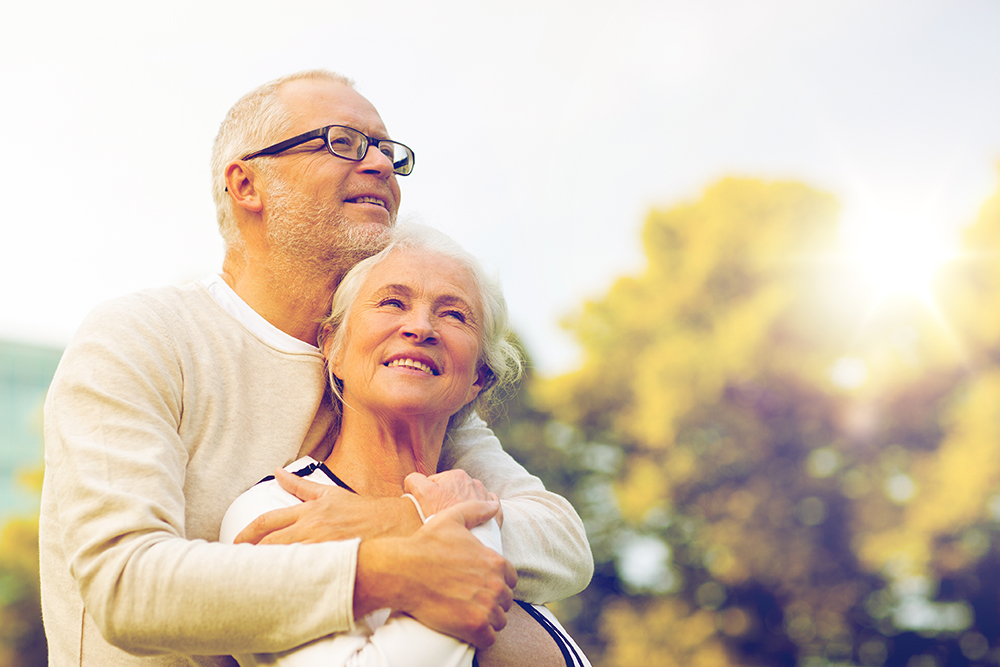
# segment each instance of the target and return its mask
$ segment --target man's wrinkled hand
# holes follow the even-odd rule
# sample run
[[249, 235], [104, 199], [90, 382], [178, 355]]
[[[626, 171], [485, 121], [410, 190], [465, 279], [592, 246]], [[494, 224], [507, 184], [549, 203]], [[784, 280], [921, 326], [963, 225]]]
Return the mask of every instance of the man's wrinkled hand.
[[407, 499], [362, 497], [337, 486], [321, 484], [300, 478], [282, 469], [275, 472], [276, 479], [284, 490], [304, 501], [292, 507], [270, 511], [258, 517], [235, 538], [236, 543], [246, 542], [255, 544], [312, 543], [350, 539], [409, 535], [419, 527], [420, 521], [413, 506]]
[[413, 579], [404, 596], [402, 609], [429, 627], [461, 639], [481, 648], [491, 645], [496, 639], [496, 633], [506, 625], [505, 613], [511, 606], [518, 576], [510, 563], [499, 554], [481, 544], [468, 530], [494, 517], [500, 506], [497, 501], [468, 501], [454, 505], [439, 512], [408, 540], [400, 566]]

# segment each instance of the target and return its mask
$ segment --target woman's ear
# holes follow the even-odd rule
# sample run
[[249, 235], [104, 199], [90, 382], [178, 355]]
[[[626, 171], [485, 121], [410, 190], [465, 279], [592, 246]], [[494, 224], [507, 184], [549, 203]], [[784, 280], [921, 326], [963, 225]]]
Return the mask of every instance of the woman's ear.
[[480, 368], [474, 381], [470, 388], [466, 401], [466, 405], [476, 399], [480, 393], [486, 390], [492, 385], [494, 378], [493, 372], [484, 363]]
[[333, 328], [331, 324], [324, 324], [318, 337], [322, 342], [322, 354], [327, 358], [332, 344], [333, 334]]
[[323, 354], [326, 359], [329, 370], [337, 379], [341, 378], [341, 368], [343, 361], [342, 344], [338, 350], [333, 350], [333, 346], [336, 336], [332, 331], [331, 325], [325, 325], [324, 329]]

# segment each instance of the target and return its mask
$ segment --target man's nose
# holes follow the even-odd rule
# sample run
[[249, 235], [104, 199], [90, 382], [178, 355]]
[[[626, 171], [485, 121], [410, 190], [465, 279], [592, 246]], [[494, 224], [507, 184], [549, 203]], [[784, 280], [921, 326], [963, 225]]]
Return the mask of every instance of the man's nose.
[[371, 173], [376, 174], [383, 178], [387, 178], [394, 173], [394, 167], [391, 158], [374, 145], [370, 143], [365, 156], [359, 164], [360, 169], [367, 173]]

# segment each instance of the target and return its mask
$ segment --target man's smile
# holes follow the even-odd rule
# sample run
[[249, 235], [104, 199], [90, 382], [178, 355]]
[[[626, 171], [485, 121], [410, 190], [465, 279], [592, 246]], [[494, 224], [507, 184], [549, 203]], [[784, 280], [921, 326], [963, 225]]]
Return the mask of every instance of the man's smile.
[[373, 196], [366, 196], [368, 195], [346, 200], [348, 203], [363, 204], [372, 204], [380, 206], [387, 209], [388, 207], [386, 203], [383, 199]]

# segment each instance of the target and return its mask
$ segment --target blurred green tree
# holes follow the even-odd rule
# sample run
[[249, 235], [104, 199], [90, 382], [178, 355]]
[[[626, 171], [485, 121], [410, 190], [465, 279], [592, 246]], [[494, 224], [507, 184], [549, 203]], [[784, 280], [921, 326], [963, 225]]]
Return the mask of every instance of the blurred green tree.
[[[978, 366], [972, 370], [961, 333], [918, 299], [883, 299], [838, 249], [836, 200], [799, 183], [726, 179], [707, 189], [700, 201], [649, 214], [643, 234], [648, 263], [642, 274], [617, 280], [604, 298], [588, 303], [570, 325], [583, 347], [584, 362], [573, 374], [532, 384], [532, 399], [540, 414], [550, 411], [573, 447], [601, 452], [601, 475], [576, 467], [586, 490], [577, 503], [589, 527], [599, 526], [595, 545], [602, 582], [591, 595], [593, 643], [602, 665], [726, 665], [865, 664], [962, 664], [983, 658], [996, 643], [997, 608], [984, 606], [990, 584], [975, 570], [984, 566], [996, 533], [990, 506], [1000, 515], [1000, 457], [990, 457], [1000, 426], [1000, 378]], [[974, 357], [992, 367], [1000, 349], [1000, 316], [981, 313], [1000, 293], [996, 261], [953, 275], [948, 300], [956, 323], [978, 320]], [[970, 238], [1000, 241], [995, 204], [970, 231]], [[596, 512], [592, 501], [610, 487], [612, 508]]]
[[[9, 520], [0, 530], [0, 667], [41, 667], [47, 664], [47, 646], [42, 623], [39, 588], [38, 520], [36, 516], [32, 518], [17, 518]], [[22, 475], [22, 481], [33, 489], [40, 490], [42, 474], [34, 471]]]

